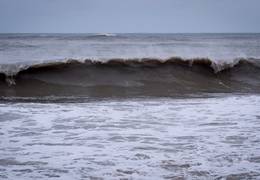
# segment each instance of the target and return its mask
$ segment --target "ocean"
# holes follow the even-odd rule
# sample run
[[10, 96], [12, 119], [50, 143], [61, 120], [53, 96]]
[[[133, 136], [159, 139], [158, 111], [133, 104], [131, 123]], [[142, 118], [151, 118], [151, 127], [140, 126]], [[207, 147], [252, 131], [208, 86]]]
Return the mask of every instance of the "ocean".
[[64, 180], [77, 179], [222, 179], [260, 179], [260, 34], [0, 34], [0, 179], [60, 179]]

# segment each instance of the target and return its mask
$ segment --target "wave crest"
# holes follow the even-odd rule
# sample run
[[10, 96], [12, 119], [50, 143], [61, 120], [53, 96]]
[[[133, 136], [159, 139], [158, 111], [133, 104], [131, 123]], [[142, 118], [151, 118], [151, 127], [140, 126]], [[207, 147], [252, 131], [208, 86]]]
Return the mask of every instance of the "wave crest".
[[155, 66], [170, 65], [182, 65], [191, 67], [194, 65], [198, 65], [206, 67], [212, 69], [216, 73], [229, 69], [242, 64], [250, 64], [253, 66], [260, 67], [260, 60], [252, 58], [247, 59], [243, 58], [238, 58], [231, 61], [214, 61], [208, 58], [200, 58], [186, 59], [179, 57], [172, 57], [167, 59], [149, 58], [131, 58], [133, 59], [116, 58], [105, 60], [97, 60], [87, 59], [83, 60], [75, 59], [71, 59], [56, 61], [51, 62], [51, 61], [41, 63], [31, 64], [22, 64], [24, 63], [18, 64], [0, 64], [0, 73], [6, 76], [16, 76], [19, 72], [33, 69], [44, 68], [51, 68], [68, 66], [77, 64], [80, 65], [85, 65], [114, 66], [125, 66], [140, 67], [145, 66], [150, 67]]

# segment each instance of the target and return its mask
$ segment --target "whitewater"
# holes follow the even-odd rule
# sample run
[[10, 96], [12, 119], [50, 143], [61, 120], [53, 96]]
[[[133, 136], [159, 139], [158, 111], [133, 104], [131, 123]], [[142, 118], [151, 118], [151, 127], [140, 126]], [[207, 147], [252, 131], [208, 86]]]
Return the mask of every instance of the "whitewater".
[[27, 180], [46, 179], [68, 180], [73, 179], [213, 179], [260, 179], [260, 172], [260, 67], [260, 34], [123, 34], [100, 33], [96, 34], [0, 34], [0, 179], [23, 179]]

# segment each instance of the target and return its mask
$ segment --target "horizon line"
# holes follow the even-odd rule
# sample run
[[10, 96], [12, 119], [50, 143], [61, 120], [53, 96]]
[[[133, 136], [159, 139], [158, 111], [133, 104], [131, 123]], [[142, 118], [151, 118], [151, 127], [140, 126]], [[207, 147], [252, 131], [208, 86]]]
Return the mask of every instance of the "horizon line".
[[260, 32], [0, 32], [0, 34], [260, 34]]

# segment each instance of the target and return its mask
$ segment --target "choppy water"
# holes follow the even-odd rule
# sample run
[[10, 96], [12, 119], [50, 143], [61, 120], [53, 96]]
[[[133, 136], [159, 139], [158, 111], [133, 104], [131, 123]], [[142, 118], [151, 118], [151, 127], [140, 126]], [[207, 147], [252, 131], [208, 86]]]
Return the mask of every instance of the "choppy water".
[[213, 60], [232, 60], [235, 58], [260, 58], [260, 34], [102, 34], [19, 34], [0, 34], [0, 64], [25, 63], [34, 63], [36, 62], [62, 60], [67, 58], [80, 59], [97, 59], [99, 60], [115, 58], [142, 58], [146, 57], [161, 58], [168, 58], [174, 56], [179, 56], [185, 58], [205, 58], [207, 57]]
[[59, 179], [59, 180], [90, 179], [193, 179], [197, 180], [210, 179], [260, 179], [260, 65], [260, 34], [0, 34], [0, 179], [16, 180]]
[[81, 179], [198, 179], [260, 179], [260, 95], [224, 95], [210, 98], [187, 98], [183, 99], [161, 98], [147, 99], [143, 98], [133, 99], [116, 99], [75, 103], [0, 103], [0, 179], [58, 179], [62, 180]]

